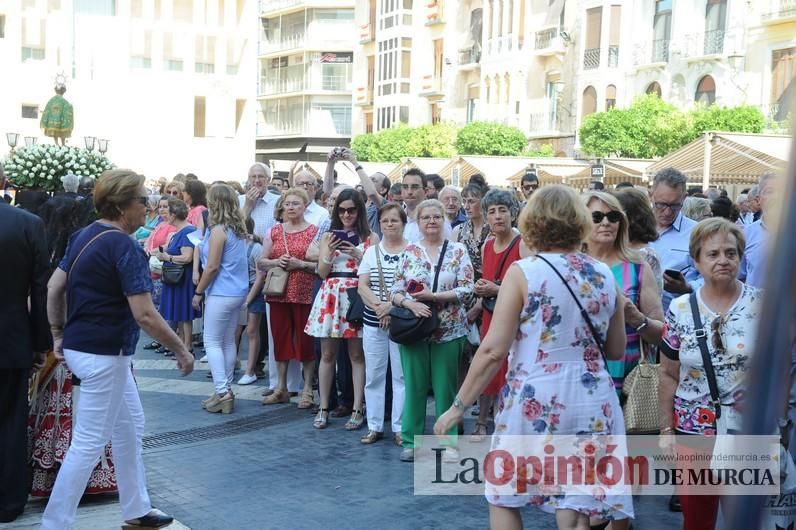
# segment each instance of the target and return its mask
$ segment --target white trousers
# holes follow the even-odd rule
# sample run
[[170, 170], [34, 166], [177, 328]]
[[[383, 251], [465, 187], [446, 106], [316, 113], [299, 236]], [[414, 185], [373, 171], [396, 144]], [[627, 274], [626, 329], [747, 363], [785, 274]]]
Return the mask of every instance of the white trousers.
[[101, 457], [108, 441], [112, 441], [113, 458], [123, 518], [127, 520], [144, 516], [151, 511], [151, 503], [146, 488], [146, 481], [142, 455], [142, 443], [145, 419], [137, 389], [132, 373], [130, 356], [109, 356], [82, 352], [66, 349], [64, 353], [68, 367], [81, 381], [81, 389], [70, 448], [58, 473], [54, 487], [43, 516], [41, 529], [58, 530], [71, 529], [74, 523], [77, 507], [93, 470]]
[[367, 415], [368, 429], [374, 431], [383, 432], [386, 378], [388, 362], [390, 363], [392, 379], [392, 393], [391, 428], [393, 433], [401, 433], [401, 420], [405, 397], [405, 387], [399, 348], [397, 344], [389, 339], [388, 331], [375, 327], [363, 325], [363, 347], [365, 360], [366, 376], [364, 393], [365, 397]]
[[[269, 387], [271, 390], [275, 390], [278, 384], [278, 371], [274, 353], [275, 349], [271, 325], [270, 308], [270, 304], [266, 304], [266, 311], [268, 330], [268, 344], [269, 348], [268, 365]], [[287, 378], [287, 388], [289, 392], [299, 392], [303, 390], [302, 365], [296, 359], [291, 359], [288, 364]]]
[[235, 296], [236, 297], [208, 295], [204, 309], [204, 322], [203, 339], [208, 362], [212, 376], [216, 393], [220, 395], [225, 394], [231, 387], [233, 381], [237, 352], [235, 337], [240, 307], [245, 301], [245, 297]]

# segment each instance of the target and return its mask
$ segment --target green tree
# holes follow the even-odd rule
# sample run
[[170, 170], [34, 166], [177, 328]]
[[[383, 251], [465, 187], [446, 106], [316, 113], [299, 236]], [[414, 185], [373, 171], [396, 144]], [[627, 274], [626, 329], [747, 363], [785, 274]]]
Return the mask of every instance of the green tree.
[[756, 106], [721, 107], [712, 105], [708, 107], [698, 107], [690, 112], [693, 124], [691, 140], [708, 131], [717, 131], [759, 133], [763, 131], [766, 123], [765, 116]]
[[438, 123], [433, 125], [425, 125], [415, 128], [407, 146], [407, 156], [420, 157], [449, 158], [455, 154], [454, 144], [456, 139], [456, 129], [454, 125], [447, 123]]
[[521, 155], [525, 157], [555, 157], [555, 152], [551, 144], [543, 144], [537, 149], [529, 149], [522, 151]]
[[414, 129], [402, 124], [373, 133], [358, 135], [352, 139], [351, 145], [359, 160], [375, 162], [398, 162], [403, 157], [436, 157], [445, 158], [453, 156], [455, 152], [453, 145], [456, 135], [456, 128], [450, 124], [441, 123], [433, 125], [425, 125]]
[[525, 135], [520, 129], [493, 122], [480, 122], [476, 121], [468, 124], [459, 130], [456, 137], [455, 148], [460, 154], [473, 155], [517, 156], [525, 149], [527, 142]]

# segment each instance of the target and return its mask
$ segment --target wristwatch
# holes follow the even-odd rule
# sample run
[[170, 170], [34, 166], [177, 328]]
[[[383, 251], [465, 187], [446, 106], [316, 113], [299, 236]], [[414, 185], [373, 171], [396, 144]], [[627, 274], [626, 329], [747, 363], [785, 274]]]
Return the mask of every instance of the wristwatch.
[[357, 171], [364, 170], [362, 166], [358, 164], [354, 167], [355, 171]]
[[635, 330], [639, 332], [648, 325], [648, 317], [644, 316], [644, 320]]
[[465, 411], [466, 407], [457, 395], [454, 399], [452, 406], [462, 411]]

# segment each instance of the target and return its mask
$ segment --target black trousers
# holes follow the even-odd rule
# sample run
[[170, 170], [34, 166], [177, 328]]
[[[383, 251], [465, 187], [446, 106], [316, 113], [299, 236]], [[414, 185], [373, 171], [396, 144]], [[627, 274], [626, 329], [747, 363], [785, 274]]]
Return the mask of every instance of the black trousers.
[[0, 369], [0, 517], [5, 520], [12, 520], [24, 510], [30, 488], [31, 474], [27, 454], [27, 423], [29, 410], [27, 397], [29, 369]]

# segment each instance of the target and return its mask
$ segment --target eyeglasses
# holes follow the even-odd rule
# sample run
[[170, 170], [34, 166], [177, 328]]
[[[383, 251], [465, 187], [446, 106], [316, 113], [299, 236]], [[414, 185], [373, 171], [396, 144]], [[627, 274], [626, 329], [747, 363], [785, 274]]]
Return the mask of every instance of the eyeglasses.
[[314, 187], [314, 184], [311, 182], [307, 181], [305, 182], [295, 182], [295, 185], [299, 187], [306, 188], [310, 188]]
[[349, 215], [354, 215], [358, 213], [358, 211], [357, 207], [351, 207], [347, 208], [339, 207], [338, 210], [338, 215], [348, 214]]
[[607, 213], [600, 211], [593, 211], [592, 214], [592, 219], [595, 224], [600, 224], [604, 220], [602, 219], [607, 218], [609, 222], [614, 223], [619, 223], [622, 219], [622, 213], [615, 211], [610, 211]]
[[303, 205], [303, 203], [301, 202], [295, 201], [291, 201], [289, 202], [284, 202], [283, 205], [284, 208], [294, 208]]
[[178, 196], [179, 195], [179, 191], [177, 190], [168, 190], [166, 193], [166, 194], [174, 196]]
[[523, 184], [522, 187], [522, 189], [526, 191], [536, 190], [540, 187], [539, 186], [538, 184]]
[[422, 189], [421, 185], [414, 184], [410, 185], [406, 184], [401, 184], [402, 191], [403, 190], [410, 190], [414, 191]]
[[657, 210], [662, 212], [667, 208], [673, 213], [680, 211], [683, 207], [683, 203], [672, 203], [658, 202], [654, 202], [653, 206]]
[[428, 222], [432, 220], [436, 222], [443, 220], [443, 216], [439, 215], [426, 215], [419, 217], [419, 220], [423, 222]]
[[724, 352], [725, 348], [723, 342], [721, 338], [721, 332], [722, 318], [723, 317], [719, 316], [714, 319], [711, 325], [712, 337], [712, 343], [713, 347], [716, 352]]

